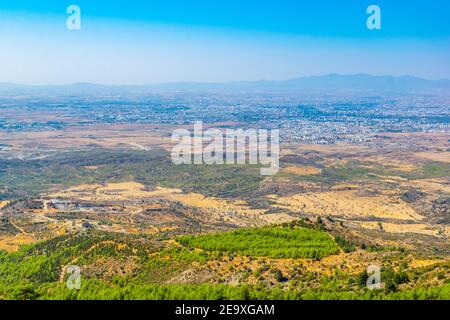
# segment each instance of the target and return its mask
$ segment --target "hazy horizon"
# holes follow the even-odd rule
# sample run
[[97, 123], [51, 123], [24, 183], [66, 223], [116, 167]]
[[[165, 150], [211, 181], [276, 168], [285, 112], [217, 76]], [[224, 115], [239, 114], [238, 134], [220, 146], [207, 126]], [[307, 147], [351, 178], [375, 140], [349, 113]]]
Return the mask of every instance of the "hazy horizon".
[[245, 80], [235, 79], [237, 80], [214, 81], [178, 81], [158, 82], [136, 83], [132, 84], [126, 83], [109, 84], [84, 81], [61, 83], [57, 84], [55, 83], [40, 83], [30, 84], [5, 81], [0, 81], [0, 85], [11, 85], [36, 87], [55, 86], [89, 85], [110, 86], [152, 86], [176, 84], [221, 84], [244, 83], [273, 82], [287, 82], [301, 79], [316, 78], [324, 78], [333, 76], [346, 77], [365, 76], [377, 78], [387, 78], [391, 77], [396, 79], [407, 78], [429, 81], [450, 81], [450, 78], [441, 78], [433, 79], [406, 74], [395, 76], [396, 75], [385, 74], [377, 75], [361, 72], [357, 73], [348, 74], [338, 73], [331, 73], [302, 76], [284, 79], [276, 79], [278, 80], [270, 79]]

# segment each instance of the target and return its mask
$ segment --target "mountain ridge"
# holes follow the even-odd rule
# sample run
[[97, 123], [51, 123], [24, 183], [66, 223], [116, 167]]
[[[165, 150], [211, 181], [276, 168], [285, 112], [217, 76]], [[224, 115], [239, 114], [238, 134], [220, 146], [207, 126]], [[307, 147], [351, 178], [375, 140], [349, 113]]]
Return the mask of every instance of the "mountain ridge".
[[80, 82], [69, 84], [51, 85], [29, 85], [4, 82], [0, 82], [0, 94], [30, 94], [34, 93], [77, 94], [102, 94], [149, 93], [161, 91], [219, 91], [224, 90], [263, 91], [310, 91], [319, 92], [323, 91], [340, 92], [354, 91], [358, 92], [371, 91], [403, 93], [434, 93], [439, 92], [450, 93], [450, 79], [431, 80], [409, 75], [397, 76], [386, 75], [380, 76], [363, 73], [343, 75], [337, 73], [324, 75], [299, 77], [287, 80], [230, 81], [226, 82], [172, 82], [136, 85], [113, 85], [85, 82]]

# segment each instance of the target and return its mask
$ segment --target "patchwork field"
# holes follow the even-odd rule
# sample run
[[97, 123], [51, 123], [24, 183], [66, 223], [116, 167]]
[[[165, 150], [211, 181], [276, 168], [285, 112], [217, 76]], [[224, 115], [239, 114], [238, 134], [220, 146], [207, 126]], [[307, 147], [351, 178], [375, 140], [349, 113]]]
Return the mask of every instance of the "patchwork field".
[[331, 192], [298, 194], [288, 197], [267, 196], [276, 203], [274, 206], [290, 210], [294, 212], [319, 215], [327, 215], [350, 218], [364, 218], [368, 219], [379, 218], [399, 220], [404, 220], [419, 221], [424, 218], [418, 214], [402, 200], [386, 196], [360, 196], [357, 191], [333, 191]]
[[[263, 178], [257, 165], [218, 166], [173, 165], [170, 159], [169, 126], [135, 125], [96, 125], [37, 132], [3, 133], [0, 140], [9, 146], [1, 149], [0, 174], [0, 298], [129, 299], [241, 298], [318, 299], [444, 299], [448, 297], [450, 276], [449, 251], [450, 166], [446, 160], [445, 138], [438, 134], [431, 134], [425, 144], [423, 135], [386, 134], [388, 138], [374, 138], [371, 146], [340, 143], [332, 145], [307, 145], [287, 144], [282, 147], [279, 174]], [[366, 289], [367, 266], [373, 264], [382, 267], [383, 289], [373, 292]], [[73, 264], [80, 266], [83, 277], [82, 290], [72, 292], [66, 288], [67, 267]]]

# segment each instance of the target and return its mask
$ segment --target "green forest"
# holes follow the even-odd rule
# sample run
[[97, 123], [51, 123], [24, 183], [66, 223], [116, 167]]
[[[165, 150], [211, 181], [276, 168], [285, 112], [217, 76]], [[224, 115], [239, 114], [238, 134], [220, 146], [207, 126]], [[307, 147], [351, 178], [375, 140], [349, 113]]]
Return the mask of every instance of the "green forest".
[[243, 255], [262, 256], [277, 258], [320, 258], [339, 252], [339, 248], [335, 241], [324, 231], [299, 227], [292, 228], [272, 227], [264, 227], [266, 228], [243, 229], [227, 232], [211, 234], [199, 236], [186, 236], [178, 238], [178, 241], [185, 246], [196, 247], [209, 251], [214, 251], [239, 254]]
[[[399, 286], [411, 284], [415, 279], [426, 277], [429, 272], [435, 278], [436, 272], [450, 267], [445, 264], [416, 271], [405, 269], [395, 270], [387, 266], [383, 268], [383, 278], [387, 285], [383, 289], [370, 291], [364, 286], [368, 273], [347, 274], [336, 269], [332, 275], [307, 272], [298, 265], [291, 274], [283, 274], [266, 260], [268, 255], [275, 258], [298, 256], [319, 259], [323, 256], [336, 253], [340, 250], [333, 238], [324, 231], [299, 227], [285, 229], [276, 226], [178, 238], [180, 246], [165, 245], [158, 239], [140, 236], [92, 231], [62, 236], [30, 245], [22, 246], [19, 251], [12, 253], [0, 251], [0, 299], [279, 299], [450, 299], [450, 283], [439, 286], [428, 286], [420, 283], [402, 290]], [[253, 261], [261, 261], [261, 268], [253, 275], [256, 279], [258, 274], [275, 275], [275, 283], [244, 281], [249, 275], [245, 265], [235, 272], [241, 272], [243, 276], [240, 285], [231, 285], [225, 281], [172, 284], [170, 279], [194, 267], [201, 268], [222, 258], [230, 259], [231, 255], [242, 255]], [[68, 277], [63, 271], [66, 265], [79, 265], [81, 269], [81, 289], [69, 289], [66, 284]], [[90, 267], [100, 264], [108, 266], [101, 271], [92, 272]], [[300, 239], [306, 242], [301, 245], [296, 244]], [[266, 258], [256, 258], [263, 254]]]

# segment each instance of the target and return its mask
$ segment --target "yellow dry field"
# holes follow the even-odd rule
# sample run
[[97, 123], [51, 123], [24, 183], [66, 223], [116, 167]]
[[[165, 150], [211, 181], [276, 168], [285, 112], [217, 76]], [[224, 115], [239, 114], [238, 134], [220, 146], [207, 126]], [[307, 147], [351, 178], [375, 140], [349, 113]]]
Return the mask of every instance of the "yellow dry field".
[[27, 244], [31, 244], [37, 241], [36, 240], [33, 236], [29, 234], [21, 233], [14, 236], [8, 237], [1, 237], [0, 240], [0, 249], [9, 252], [14, 252], [18, 250], [20, 246]]
[[306, 193], [285, 197], [278, 197], [275, 195], [267, 196], [272, 200], [276, 202], [275, 206], [297, 212], [312, 214], [351, 217], [374, 217], [387, 219], [410, 220], [423, 220], [422, 216], [418, 214], [410, 207], [405, 203], [399, 199], [393, 199], [392, 197], [380, 196], [374, 196], [370, 197], [364, 196], [359, 196], [352, 189], [347, 191], [337, 191], [314, 193]]
[[47, 195], [52, 198], [68, 198], [86, 201], [104, 201], [127, 200], [156, 197], [174, 193], [181, 192], [179, 189], [157, 188], [154, 190], [147, 190], [143, 184], [131, 181], [132, 182], [110, 183], [102, 185], [98, 184], [86, 184], [80, 185], [55, 193]]
[[[413, 259], [409, 264], [410, 267], [415, 268], [420, 268], [425, 267], [436, 264], [437, 263], [442, 263], [443, 261], [444, 260], [430, 259]], [[447, 258], [446, 260], [448, 260]]]
[[[374, 154], [362, 157], [361, 160], [374, 163], [366, 168], [379, 168], [381, 164], [381, 166], [389, 168], [395, 170], [405, 172], [412, 172], [417, 170], [418, 168], [416, 159], [406, 159], [408, 160], [402, 159], [398, 160], [395, 156], [388, 157], [381, 154]], [[396, 155], [399, 156], [401, 155]]]
[[349, 273], [358, 273], [365, 269], [370, 264], [377, 263], [381, 257], [375, 253], [364, 252], [360, 251], [354, 251], [356, 252], [346, 253], [341, 252], [340, 254], [327, 256], [318, 261], [310, 259], [302, 259], [302, 264], [308, 271], [324, 273], [324, 274], [331, 275], [336, 268], [339, 268]]
[[450, 163], [450, 152], [446, 151], [448, 152], [424, 152], [416, 153], [415, 155], [418, 157], [433, 161]]
[[423, 179], [408, 181], [407, 185], [410, 185], [420, 189], [425, 192], [431, 192], [429, 193], [439, 192], [450, 193], [450, 187], [449, 180], [448, 176], [447, 178], [424, 179]]
[[332, 190], [337, 191], [353, 190], [357, 190], [361, 189], [361, 186], [357, 184], [345, 183], [343, 184], [337, 184], [331, 187]]
[[285, 213], [268, 213], [270, 214], [265, 214], [260, 217], [262, 220], [269, 224], [274, 224], [290, 222], [297, 220], [299, 220], [298, 219], [289, 215]]
[[373, 175], [380, 179], [380, 181], [390, 183], [396, 183], [407, 182], [408, 185], [409, 181], [408, 179], [397, 176], [383, 175]]
[[[424, 192], [432, 194], [437, 192], [450, 193], [450, 182], [449, 177], [422, 179], [409, 180], [398, 176], [376, 175], [381, 181], [385, 182], [394, 183], [399, 185], [399, 187], [403, 187], [419, 189]], [[390, 191], [386, 189], [382, 192], [386, 193]]]
[[[150, 227], [145, 230], [140, 229], [128, 226], [129, 225], [114, 224], [110, 224], [112, 225], [106, 225], [96, 226], [99, 230], [103, 230], [103, 231], [119, 233], [134, 234], [139, 234], [143, 233], [148, 234], [155, 234], [159, 231], [158, 230], [157, 228]], [[79, 228], [81, 228], [82, 221], [81, 223], [80, 221]]]
[[386, 136], [391, 143], [403, 142], [406, 141], [414, 144], [414, 145], [426, 147], [428, 149], [444, 149], [448, 147], [448, 133], [446, 132], [437, 133], [427, 132], [411, 132], [399, 133], [385, 132], [379, 133], [379, 135], [384, 137], [379, 139], [379, 141], [384, 141]]
[[[8, 252], [14, 252], [18, 250], [22, 245], [31, 244], [43, 239], [42, 237], [27, 231], [22, 227], [10, 220], [10, 222], [13, 226], [21, 232], [17, 234], [12, 236], [0, 236], [0, 248]], [[46, 225], [49, 232], [45, 238], [49, 235], [54, 236], [61, 236], [65, 234], [70, 227], [69, 223], [67, 222], [54, 221], [49, 218], [44, 219], [39, 216], [32, 219], [33, 223], [46, 222], [51, 222]]]
[[265, 212], [262, 210], [250, 208], [246, 202], [241, 200], [227, 200], [211, 197], [207, 197], [201, 194], [193, 193], [184, 194], [181, 189], [174, 189], [158, 187], [153, 190], [147, 190], [144, 185], [131, 181], [132, 182], [110, 183], [104, 185], [94, 184], [86, 184], [73, 187], [57, 193], [50, 194], [49, 197], [54, 198], [59, 198], [74, 199], [86, 201], [114, 201], [139, 199], [148, 198], [162, 198], [172, 202], [179, 202], [187, 206], [202, 209], [211, 213], [216, 213], [220, 215], [225, 215], [230, 212], [242, 215], [257, 217]]
[[95, 170], [99, 168], [96, 166], [83, 166], [84, 169], [91, 170]]
[[258, 217], [265, 212], [259, 209], [254, 209], [250, 208], [246, 202], [241, 200], [226, 200], [218, 198], [211, 197], [207, 197], [203, 195], [194, 193], [182, 194], [184, 193], [171, 193], [167, 198], [168, 200], [177, 201], [182, 203], [187, 206], [194, 207], [207, 210], [209, 212], [216, 213], [220, 215], [226, 214], [230, 212], [236, 213], [242, 215]]
[[440, 229], [438, 227], [434, 227], [426, 224], [401, 224], [381, 222], [381, 229], [379, 222], [361, 222], [360, 226], [367, 229], [382, 230], [386, 232], [393, 233], [414, 233], [427, 235], [434, 236], [438, 236], [441, 230], [447, 236], [445, 229]]
[[381, 162], [384, 166], [393, 167], [391, 168], [398, 171], [407, 172], [413, 172], [417, 170], [418, 170], [418, 166], [414, 164], [405, 162], [402, 162], [394, 160], [389, 160], [385, 158], [384, 158], [386, 161], [379, 162], [375, 164], [375, 167], [379, 166]]
[[1, 209], [6, 206], [11, 202], [9, 201], [0, 201], [0, 209]]
[[321, 169], [315, 167], [309, 166], [290, 166], [285, 168], [284, 169], [283, 167], [282, 172], [285, 172], [293, 174], [302, 176], [309, 175], [316, 175], [321, 173]]
[[295, 150], [298, 151], [313, 151], [327, 153], [344, 152], [353, 153], [357, 153], [361, 152], [370, 151], [370, 148], [366, 146], [358, 145], [354, 145], [342, 143], [337, 143], [333, 145], [316, 145], [312, 144], [310, 145], [306, 145], [294, 146]]
[[387, 165], [393, 167], [394, 170], [396, 170], [404, 172], [413, 172], [417, 170], [419, 168], [415, 165], [410, 163], [404, 163], [398, 162], [394, 161], [396, 162], [388, 162]]

